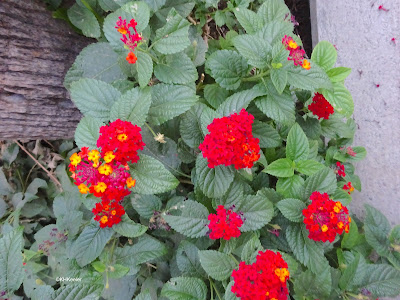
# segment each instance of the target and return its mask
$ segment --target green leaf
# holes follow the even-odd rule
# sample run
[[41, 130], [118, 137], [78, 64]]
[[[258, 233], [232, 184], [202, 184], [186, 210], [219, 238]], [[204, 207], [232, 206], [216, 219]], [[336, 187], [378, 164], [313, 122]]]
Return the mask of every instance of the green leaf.
[[93, 261], [95, 262], [91, 263], [92, 267], [98, 272], [101, 273], [105, 272], [105, 271], [107, 267], [103, 262], [99, 261]]
[[201, 279], [192, 277], [176, 277], [169, 280], [163, 287], [161, 291], [161, 296], [167, 297], [168, 299], [175, 300], [201, 300], [206, 299], [207, 295], [207, 288], [205, 284]]
[[204, 88], [204, 97], [210, 105], [214, 108], [216, 108], [222, 104], [225, 100], [228, 97], [229, 93], [228, 91], [222, 88], [217, 84], [206, 84]]
[[267, 96], [262, 97], [258, 98], [255, 102], [256, 106], [266, 115], [277, 122], [287, 124], [291, 124], [295, 122], [295, 104], [289, 91], [285, 90], [281, 95], [278, 92], [270, 79], [266, 83]]
[[320, 41], [314, 48], [312, 53], [311, 60], [317, 64], [325, 71], [327, 71], [333, 67], [336, 62], [337, 58], [337, 52], [334, 46], [330, 43], [326, 41]]
[[302, 222], [304, 218], [302, 212], [302, 210], [306, 208], [306, 207], [305, 203], [301, 201], [302, 200], [287, 198], [289, 199], [284, 199], [280, 201], [276, 204], [277, 207], [286, 218], [293, 222]]
[[263, 21], [261, 17], [254, 12], [245, 8], [236, 8], [234, 11], [235, 16], [240, 24], [246, 31], [249, 34], [254, 34], [259, 30], [261, 29], [263, 25]]
[[204, 140], [204, 136], [202, 131], [201, 120], [200, 118], [203, 113], [203, 111], [209, 109], [205, 104], [201, 103], [197, 103], [188, 110], [182, 117], [180, 125], [180, 133], [183, 140], [189, 147], [197, 149], [202, 141]]
[[5, 196], [6, 196], [13, 192], [13, 191], [5, 176], [3, 169], [3, 165], [1, 168], [0, 166], [0, 195]]
[[176, 254], [176, 263], [179, 269], [183, 275], [188, 276], [202, 276], [206, 275], [200, 264], [198, 252], [199, 248], [194, 244], [185, 240], [183, 240], [179, 245]]
[[224, 166], [217, 166], [209, 169], [207, 159], [203, 158], [202, 154], [199, 154], [196, 161], [196, 174], [197, 178], [196, 183], [197, 185], [207, 197], [216, 198], [221, 197], [227, 192], [230, 185], [234, 178], [234, 170], [232, 166], [228, 167]]
[[346, 290], [348, 286], [351, 282], [355, 276], [359, 263], [360, 259], [360, 255], [361, 254], [357, 253], [354, 260], [349, 264], [346, 266], [345, 270], [344, 270], [339, 282], [339, 285], [342, 290]]
[[116, 0], [118, 1], [112, 0], [98, 0], [99, 4], [102, 9], [107, 12], [110, 11], [114, 11], [118, 9], [124, 4], [125, 4], [130, 1], [128, 0]]
[[110, 228], [100, 228], [98, 224], [91, 223], [86, 227], [84, 228], [82, 232], [79, 236], [73, 243], [71, 249], [71, 254], [73, 258], [75, 258], [79, 266], [83, 267], [90, 263], [94, 260], [100, 255], [104, 248], [106, 244], [110, 239], [113, 234], [113, 230]]
[[[277, 60], [283, 63], [287, 60], [287, 52], [284, 52], [282, 44], [282, 38], [286, 35], [293, 36], [293, 31], [294, 27], [292, 23], [283, 20], [283, 18], [280, 20], [276, 20], [272, 22], [267, 22], [263, 28], [255, 34], [260, 38], [266, 40], [270, 45], [274, 45], [273, 50], [273, 55], [275, 59], [280, 58]], [[301, 42], [299, 39], [297, 42], [301, 47]]]
[[243, 212], [244, 224], [240, 228], [241, 232], [253, 231], [261, 228], [269, 222], [270, 222], [274, 214], [273, 204], [260, 192], [255, 195], [249, 195], [245, 196], [245, 201], [244, 199], [240, 201], [242, 203], [235, 203], [237, 211]]
[[121, 40], [121, 35], [115, 27], [118, 20], [120, 15], [122, 19], [126, 19], [129, 24], [131, 19], [135, 19], [137, 23], [136, 29], [140, 34], [147, 26], [149, 21], [150, 15], [150, 10], [148, 6], [145, 2], [140, 1], [138, 2], [130, 2], [124, 5], [123, 6], [107, 16], [104, 21], [103, 30], [105, 36], [110, 43], [114, 49], [123, 50], [125, 45]]
[[146, 2], [154, 12], [156, 12], [165, 5], [166, 1], [167, 0], [144, 0], [144, 2]]
[[362, 288], [366, 289], [370, 292], [377, 297], [397, 297], [400, 293], [400, 271], [387, 264], [376, 264], [368, 266], [367, 273], [366, 281]]
[[295, 170], [301, 173], [309, 176], [314, 174], [325, 167], [324, 165], [314, 160], [302, 160], [297, 162], [296, 163]]
[[249, 35], [243, 34], [245, 35], [240, 35], [233, 39], [233, 43], [235, 47], [242, 56], [247, 59], [249, 64], [255, 67], [260, 68], [265, 68], [268, 64], [271, 59], [271, 52], [272, 48], [270, 44], [265, 40], [253, 35]]
[[129, 272], [130, 268], [122, 265], [117, 264], [113, 266], [112, 266], [111, 270], [108, 272], [108, 276], [111, 278], [115, 278], [116, 279], [124, 277], [128, 272]]
[[281, 68], [277, 69], [273, 68], [271, 70], [271, 74], [270, 74], [272, 82], [274, 85], [277, 91], [281, 94], [284, 90], [287, 84], [287, 80], [288, 76], [287, 75], [287, 71]]
[[285, 197], [288, 198], [297, 198], [302, 199], [304, 194], [304, 180], [301, 176], [297, 175], [294, 175], [294, 176], [286, 178], [279, 178], [276, 184], [276, 191], [281, 194]]
[[154, 42], [154, 48], [158, 51], [163, 54], [170, 54], [177, 53], [182, 51], [189, 46], [190, 46], [190, 42], [188, 34], [190, 23], [175, 11], [175, 9], [171, 9], [167, 17], [167, 23], [161, 28], [156, 31], [156, 36]]
[[68, 9], [67, 14], [68, 12], [68, 17], [72, 24], [78, 28], [81, 29], [83, 34], [88, 37], [96, 38], [100, 37], [101, 33], [99, 24], [94, 14], [90, 10], [85, 7], [79, 6], [78, 4], [74, 4], [71, 8]]
[[134, 188], [135, 192], [141, 194], [154, 194], [163, 193], [175, 189], [179, 182], [164, 166], [161, 162], [149, 156], [145, 155], [140, 155], [140, 160], [136, 163], [131, 165], [130, 172], [133, 178], [136, 179], [136, 184]]
[[135, 194], [131, 199], [131, 203], [133, 208], [137, 211], [140, 216], [147, 219], [150, 219], [153, 215], [155, 211], [160, 211], [162, 206], [162, 204], [161, 199], [154, 195], [141, 195]]
[[252, 130], [254, 137], [259, 139], [259, 144], [261, 148], [274, 148], [279, 146], [282, 144], [282, 140], [277, 130], [272, 126], [266, 123], [260, 122], [256, 120], [255, 120], [252, 126]]
[[259, 239], [256, 234], [253, 234], [253, 235], [250, 240], [247, 241], [244, 245], [241, 254], [241, 261], [243, 261], [247, 263], [245, 264], [250, 264], [255, 262], [258, 252], [263, 250], [263, 248]]
[[[51, 295], [50, 300], [72, 300], [91, 299], [95, 299], [99, 297], [103, 288], [103, 285], [93, 284], [67, 284], [54, 291]], [[38, 299], [43, 299], [43, 294], [42, 296]]]
[[324, 271], [318, 274], [314, 274], [308, 270], [298, 275], [294, 283], [294, 291], [296, 295], [302, 299], [337, 299], [335, 298], [329, 298], [332, 288], [331, 268], [327, 267]]
[[154, 70], [155, 76], [161, 81], [165, 83], [185, 84], [196, 81], [198, 77], [197, 70], [194, 65], [190, 58], [184, 53], [178, 53], [180, 54], [168, 55], [166, 58], [166, 63], [157, 65]]
[[77, 127], [75, 133], [75, 142], [79, 148], [85, 147], [89, 147], [91, 149], [97, 149], [97, 141], [99, 137], [99, 131], [101, 126], [105, 125], [104, 123], [97, 119], [87, 116], [82, 118]]
[[217, 10], [214, 16], [215, 21], [216, 25], [220, 27], [226, 24], [226, 13], [221, 11], [222, 10]]
[[290, 159], [286, 158], [282, 158], [275, 161], [268, 165], [266, 169], [262, 171], [265, 172], [271, 175], [278, 177], [290, 177], [294, 175], [294, 165], [292, 161]]
[[327, 74], [330, 79], [332, 83], [340, 82], [344, 81], [350, 74], [352, 70], [351, 68], [341, 67], [336, 67], [338, 68], [334, 68], [327, 71]]
[[146, 53], [139, 51], [138, 51], [136, 55], [137, 55], [137, 60], [135, 64], [137, 72], [138, 80], [140, 86], [143, 87], [147, 86], [147, 85], [152, 77], [153, 71], [153, 62], [151, 57]]
[[180, 214], [172, 214], [173, 211], [171, 210], [169, 211], [171, 214], [167, 214], [163, 215], [164, 218], [171, 227], [176, 231], [186, 236], [193, 238], [198, 238], [206, 235], [208, 228], [207, 226], [209, 222], [208, 217], [209, 213], [206, 207], [199, 203], [191, 200], [187, 200], [177, 205], [177, 209], [179, 210]]
[[311, 69], [307, 70], [301, 67], [292, 67], [288, 69], [288, 83], [294, 87], [306, 90], [313, 90], [321, 88], [331, 89], [332, 87], [331, 81], [324, 71], [315, 64], [311, 66]]
[[241, 82], [241, 78], [247, 74], [248, 66], [246, 60], [241, 55], [234, 51], [230, 50], [223, 50], [215, 52], [210, 56], [206, 62], [206, 68], [210, 70], [210, 74], [220, 86], [228, 90], [234, 90], [239, 87]]
[[237, 265], [233, 258], [227, 254], [223, 253], [213, 250], [204, 250], [199, 252], [200, 262], [202, 266], [209, 276], [217, 280], [221, 281], [229, 278], [232, 273], [233, 269], [237, 267]]
[[280, 21], [284, 19], [287, 15], [290, 16], [290, 12], [288, 8], [282, 0], [266, 0], [260, 7], [257, 13], [264, 21], [264, 23], [275, 21]]
[[121, 222], [113, 226], [112, 229], [123, 236], [131, 238], [136, 237], [138, 237], [142, 235], [147, 231], [147, 227], [140, 224], [138, 224], [133, 221], [125, 214], [122, 217], [122, 218]]
[[239, 113], [243, 108], [246, 109], [252, 100], [260, 96], [265, 95], [259, 88], [255, 87], [248, 90], [244, 90], [236, 93], [227, 98], [218, 108], [216, 112], [218, 116], [228, 116], [234, 113]]
[[288, 134], [286, 146], [286, 157], [293, 161], [297, 162], [298, 161], [307, 159], [309, 154], [309, 145], [308, 140], [304, 132], [301, 128], [297, 122], [292, 127]]
[[151, 103], [151, 95], [148, 89], [144, 90], [137, 88], [129, 90], [125, 93], [115, 102], [111, 108], [110, 116], [110, 120], [114, 121], [118, 119], [131, 122], [131, 123], [139, 126], [143, 126], [146, 120]]
[[181, 86], [162, 84], [158, 84], [153, 86], [151, 91], [152, 99], [152, 104], [149, 111], [149, 119], [151, 123], [158, 125], [163, 123], [177, 116], [182, 114], [188, 110], [197, 102], [198, 98], [196, 95], [194, 90], [189, 87], [185, 86]]
[[318, 191], [322, 193], [326, 193], [331, 194], [336, 190], [337, 186], [337, 181], [336, 176], [332, 169], [326, 167], [315, 173], [306, 179], [305, 184], [305, 190], [304, 199], [308, 199], [313, 192]]
[[110, 118], [110, 111], [112, 106], [121, 96], [120, 92], [111, 85], [104, 82], [93, 79], [85, 78], [73, 83], [70, 90], [71, 98], [74, 103], [77, 107], [85, 116], [89, 116], [98, 119], [102, 121], [108, 121]]
[[3, 236], [0, 240], [0, 290], [6, 292], [7, 294], [18, 290], [23, 282], [25, 275], [23, 264], [22, 250], [23, 244], [23, 227], [19, 227], [3, 235]]
[[335, 111], [343, 115], [348, 118], [353, 114], [354, 110], [354, 103], [351, 94], [342, 83], [333, 83], [333, 91], [325, 90], [322, 92], [327, 101], [333, 106]]

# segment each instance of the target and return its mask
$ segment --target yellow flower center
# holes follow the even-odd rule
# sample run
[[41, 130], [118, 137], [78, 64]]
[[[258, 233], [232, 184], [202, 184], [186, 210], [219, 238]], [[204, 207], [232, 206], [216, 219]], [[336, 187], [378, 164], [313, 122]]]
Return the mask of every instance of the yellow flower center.
[[125, 27], [120, 27], [119, 29], [118, 27], [118, 32], [119, 32], [124, 35], [128, 32], [127, 31]]
[[322, 225], [321, 228], [322, 232], [325, 232], [329, 230], [327, 229], [329, 229], [327, 225]]
[[80, 192], [80, 193], [84, 194], [88, 194], [86, 193], [90, 190], [89, 189], [86, 185], [82, 183], [82, 184], [79, 185], [78, 188]]
[[344, 225], [342, 222], [338, 222], [337, 225], [339, 229], [342, 229]]
[[102, 193], [106, 190], [107, 186], [104, 182], [99, 182], [98, 184], [94, 186], [94, 190], [98, 193]]
[[309, 61], [305, 59], [304, 58], [302, 65], [303, 68], [307, 70], [309, 70], [311, 67], [311, 65]]
[[100, 154], [98, 150], [91, 150], [90, 152], [89, 150], [88, 156], [88, 160], [91, 161], [95, 162], [99, 160], [100, 158]]
[[71, 155], [70, 159], [71, 163], [73, 166], [77, 166], [81, 161], [81, 157], [76, 153], [75, 153]]
[[104, 224], [108, 222], [108, 217], [106, 216], [102, 216], [101, 221], [100, 219], [101, 223], [103, 223]]
[[126, 182], [128, 188], [131, 188], [135, 186], [136, 180], [134, 179], [131, 178], [133, 177], [129, 177]]
[[112, 210], [111, 213], [114, 217], [116, 214], [116, 210]]
[[105, 205], [104, 208], [104, 210], [108, 211], [110, 207], [108, 206], [110, 205]]
[[99, 173], [105, 175], [109, 175], [111, 174], [113, 170], [111, 166], [107, 164], [103, 164], [105, 165], [101, 165], [98, 169]]
[[288, 269], [284, 268], [278, 268], [276, 269], [275, 270], [275, 276], [276, 274], [279, 278], [281, 282], [285, 282], [287, 277], [289, 277], [290, 273], [289, 273]]
[[109, 151], [105, 153], [104, 158], [105, 162], [108, 163], [112, 162], [112, 161], [115, 157], [114, 153], [111, 151]]
[[288, 44], [289, 48], [294, 49], [296, 49], [298, 47], [297, 43], [293, 40], [289, 40]]
[[123, 134], [119, 134], [117, 137], [118, 140], [122, 142], [126, 141], [128, 137], [126, 134], [122, 133]]

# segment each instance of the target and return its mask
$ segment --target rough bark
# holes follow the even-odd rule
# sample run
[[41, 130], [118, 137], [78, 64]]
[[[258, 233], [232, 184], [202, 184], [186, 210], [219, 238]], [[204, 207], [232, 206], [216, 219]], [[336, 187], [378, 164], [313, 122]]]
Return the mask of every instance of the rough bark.
[[79, 112], [69, 98], [67, 90], [63, 87], [63, 78], [81, 49], [88, 44], [90, 40], [75, 33], [66, 22], [54, 19], [51, 14], [46, 8], [44, 3], [38, 0], [0, 0], [0, 139], [62, 139], [72, 137], [77, 124], [81, 117]]

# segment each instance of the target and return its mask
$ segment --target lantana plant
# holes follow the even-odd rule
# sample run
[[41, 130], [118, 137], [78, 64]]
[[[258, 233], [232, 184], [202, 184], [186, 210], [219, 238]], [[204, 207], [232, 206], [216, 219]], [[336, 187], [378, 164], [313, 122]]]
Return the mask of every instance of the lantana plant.
[[[9, 297], [23, 283], [24, 294], [31, 299], [216, 299], [252, 299], [269, 300], [302, 299], [373, 299], [400, 294], [400, 227], [392, 228], [386, 218], [375, 208], [367, 205], [364, 224], [349, 208], [354, 190], [361, 191], [361, 184], [353, 164], [366, 156], [364, 147], [352, 145], [356, 124], [352, 118], [354, 102], [344, 83], [351, 70], [345, 67], [335, 67], [337, 52], [334, 46], [325, 40], [318, 43], [309, 57], [303, 49], [302, 41], [294, 32], [294, 18], [282, 0], [248, 1], [229, 0], [219, 7], [218, 1], [78, 1], [68, 12], [69, 20], [84, 34], [99, 40], [83, 49], [66, 75], [65, 83], [72, 100], [83, 116], [75, 132], [75, 147], [65, 155], [67, 161], [56, 169], [63, 191], [53, 192], [50, 210], [55, 220], [35, 233], [36, 242], [26, 244], [23, 258], [14, 261], [16, 271], [13, 285], [0, 274], [0, 291]], [[1, 254], [22, 246], [22, 231], [15, 228], [0, 239]], [[55, 281], [61, 277], [78, 278], [78, 281]], [[209, 35], [210, 28], [215, 28], [217, 39]]]

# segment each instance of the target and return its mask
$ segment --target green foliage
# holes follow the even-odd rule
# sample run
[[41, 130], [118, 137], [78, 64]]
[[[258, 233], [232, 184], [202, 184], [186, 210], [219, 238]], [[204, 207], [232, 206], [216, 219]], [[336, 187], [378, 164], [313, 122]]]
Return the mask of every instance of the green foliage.
[[187, 300], [185, 299], [198, 300], [205, 299], [207, 295], [207, 288], [203, 281], [197, 278], [189, 277], [177, 277], [173, 278], [164, 285], [160, 295], [172, 300]]

